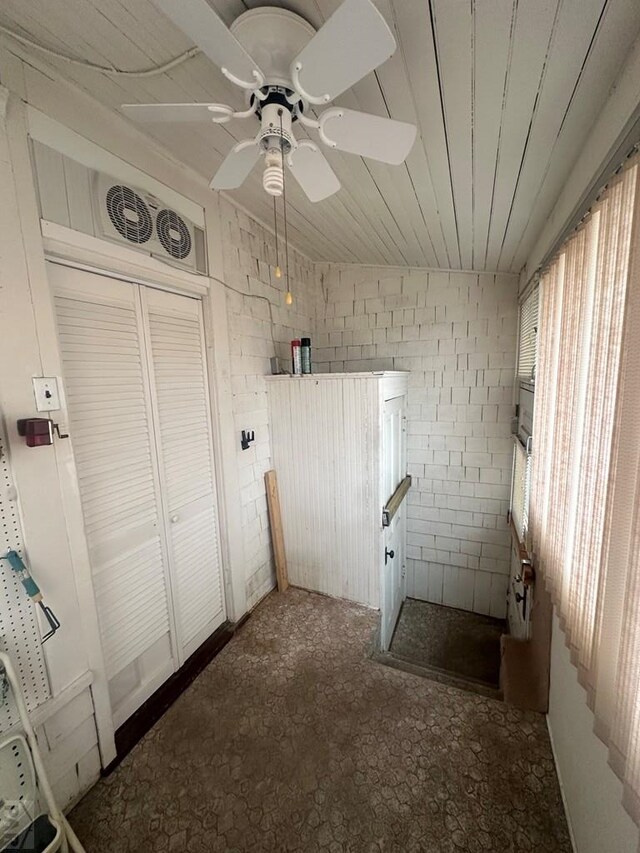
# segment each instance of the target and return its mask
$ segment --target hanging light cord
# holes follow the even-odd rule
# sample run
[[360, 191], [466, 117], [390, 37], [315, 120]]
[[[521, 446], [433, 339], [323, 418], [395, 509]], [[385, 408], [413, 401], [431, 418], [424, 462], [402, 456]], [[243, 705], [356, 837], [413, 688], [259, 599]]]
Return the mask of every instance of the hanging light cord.
[[286, 187], [286, 173], [284, 157], [284, 144], [283, 133], [282, 112], [282, 108], [280, 108], [279, 117], [280, 115], [280, 128], [281, 132], [280, 137], [280, 142], [282, 158], [283, 178], [283, 198], [284, 220], [285, 261], [286, 271], [286, 284], [287, 288], [286, 292], [290, 293], [289, 261], [288, 256], [288, 241], [287, 218]]
[[193, 47], [163, 64], [142, 69], [134, 70], [125, 70], [110, 66], [105, 66], [81, 59], [62, 53], [20, 34], [5, 26], [0, 24], [0, 31], [26, 46], [39, 51], [56, 59], [91, 70], [103, 73], [110, 76], [118, 76], [138, 78], [151, 77], [162, 74], [172, 69], [201, 52], [198, 47]]
[[277, 219], [276, 198], [277, 197], [273, 196], [274, 227], [275, 237], [276, 268], [279, 268], [279, 253], [278, 234]]

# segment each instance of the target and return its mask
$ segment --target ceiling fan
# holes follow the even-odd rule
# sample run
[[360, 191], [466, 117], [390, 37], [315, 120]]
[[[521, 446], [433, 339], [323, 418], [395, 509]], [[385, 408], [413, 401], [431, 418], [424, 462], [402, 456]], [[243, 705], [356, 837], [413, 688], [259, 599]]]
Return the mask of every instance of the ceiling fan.
[[274, 197], [282, 194], [285, 164], [311, 201], [320, 202], [340, 189], [340, 182], [317, 144], [308, 138], [296, 139], [292, 130], [295, 122], [317, 131], [321, 142], [328, 147], [398, 166], [407, 157], [415, 140], [416, 128], [410, 124], [336, 106], [323, 110], [316, 118], [308, 114], [315, 106], [327, 104], [388, 59], [394, 52], [397, 44], [384, 18], [370, 0], [345, 0], [318, 31], [299, 15], [279, 7], [258, 7], [244, 12], [228, 27], [206, 0], [153, 0], [154, 4], [170, 18], [233, 83], [246, 91], [247, 107], [239, 112], [226, 105], [213, 103], [157, 104], [125, 104], [122, 111], [139, 122], [225, 122], [256, 117], [261, 123], [258, 134], [235, 144], [209, 184], [215, 190], [235, 189], [245, 181], [260, 158], [264, 156], [263, 188]]

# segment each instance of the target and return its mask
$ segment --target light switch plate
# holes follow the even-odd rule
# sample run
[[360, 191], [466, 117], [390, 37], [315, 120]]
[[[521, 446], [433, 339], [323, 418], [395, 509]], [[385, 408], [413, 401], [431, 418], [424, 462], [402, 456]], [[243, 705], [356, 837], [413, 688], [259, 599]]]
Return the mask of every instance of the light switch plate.
[[37, 412], [43, 412], [60, 410], [60, 397], [58, 385], [58, 381], [56, 377], [33, 377], [33, 384]]

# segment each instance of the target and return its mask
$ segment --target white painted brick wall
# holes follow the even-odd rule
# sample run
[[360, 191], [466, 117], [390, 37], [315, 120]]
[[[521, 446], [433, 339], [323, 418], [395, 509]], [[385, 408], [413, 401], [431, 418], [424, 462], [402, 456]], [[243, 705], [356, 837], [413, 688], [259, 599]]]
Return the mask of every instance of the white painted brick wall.
[[[290, 339], [311, 333], [315, 371], [410, 370], [408, 469], [415, 478], [408, 505], [408, 592], [412, 596], [502, 617], [509, 567], [509, 532], [506, 524], [511, 470], [511, 441], [509, 436], [516, 343], [517, 283], [515, 276], [314, 264], [295, 252], [290, 253], [294, 306], [284, 305], [284, 281], [274, 277], [275, 251], [271, 232], [222, 199], [221, 204], [226, 285], [238, 292], [227, 292], [235, 417], [240, 471], [248, 605], [252, 606], [275, 584], [263, 476], [271, 464], [267, 402], [264, 376], [270, 372], [270, 357], [275, 353], [288, 360]], [[240, 430], [254, 429], [257, 440], [248, 451], [239, 450]]]
[[[223, 232], [223, 257], [225, 281], [228, 287], [227, 293], [232, 383], [240, 478], [248, 608], [254, 606], [275, 584], [263, 473], [271, 468], [271, 460], [265, 376], [271, 372], [270, 359], [275, 354], [289, 360], [291, 339], [311, 334], [321, 288], [316, 285], [314, 265], [300, 254], [290, 250], [289, 259], [294, 304], [288, 307], [284, 302], [285, 288], [284, 278], [275, 279], [275, 246], [271, 232], [221, 198], [221, 220]], [[243, 429], [255, 430], [255, 441], [246, 452], [240, 449], [240, 436]], [[281, 256], [280, 263], [284, 269], [284, 260]]]
[[510, 559], [510, 534], [506, 521], [509, 502], [512, 449], [509, 424], [513, 413], [512, 386], [516, 362], [517, 276], [316, 264], [316, 276], [323, 281], [324, 306], [320, 306], [314, 339], [316, 371], [321, 372], [398, 369], [411, 371], [408, 407], [408, 463], [415, 482], [408, 499], [408, 595], [503, 618]]

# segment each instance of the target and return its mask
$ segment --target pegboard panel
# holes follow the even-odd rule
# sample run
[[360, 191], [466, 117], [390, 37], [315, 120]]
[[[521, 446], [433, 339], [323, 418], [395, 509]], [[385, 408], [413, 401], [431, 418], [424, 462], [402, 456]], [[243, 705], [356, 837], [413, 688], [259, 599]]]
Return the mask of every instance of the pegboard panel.
[[[9, 653], [20, 680], [28, 709], [32, 711], [50, 697], [50, 690], [35, 607], [26, 594], [20, 582], [5, 560], [0, 560], [0, 649]], [[15, 550], [24, 558], [22, 534], [13, 478], [11, 474], [7, 444], [3, 426], [0, 418], [0, 555], [11, 549]], [[10, 691], [3, 701], [2, 680], [0, 679], [0, 734], [20, 721]]]

